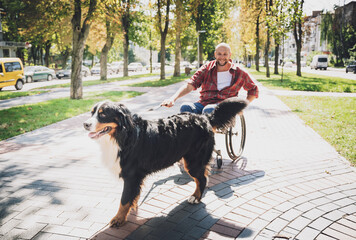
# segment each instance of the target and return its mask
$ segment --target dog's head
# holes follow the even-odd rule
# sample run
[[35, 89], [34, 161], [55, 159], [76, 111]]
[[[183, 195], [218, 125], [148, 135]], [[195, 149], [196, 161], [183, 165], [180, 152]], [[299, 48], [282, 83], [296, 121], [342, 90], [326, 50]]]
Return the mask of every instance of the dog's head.
[[93, 108], [91, 112], [91, 116], [88, 120], [84, 122], [84, 128], [90, 132], [88, 136], [93, 139], [98, 139], [103, 136], [108, 134], [113, 137], [120, 132], [125, 131], [133, 128], [133, 123], [130, 111], [122, 104], [110, 102], [111, 101], [105, 101], [96, 104]]

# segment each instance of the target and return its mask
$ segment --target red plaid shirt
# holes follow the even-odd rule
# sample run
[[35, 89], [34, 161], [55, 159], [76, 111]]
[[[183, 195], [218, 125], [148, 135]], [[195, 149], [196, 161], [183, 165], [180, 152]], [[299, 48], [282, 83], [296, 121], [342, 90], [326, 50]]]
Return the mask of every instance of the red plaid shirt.
[[242, 87], [248, 92], [248, 95], [252, 95], [258, 97], [258, 88], [248, 74], [236, 66], [232, 62], [229, 71], [232, 75], [232, 80], [230, 86], [228, 86], [219, 91], [217, 88], [217, 72], [216, 61], [214, 60], [202, 66], [191, 78], [188, 82], [190, 84], [194, 87], [195, 90], [201, 86], [200, 97], [199, 102], [203, 105], [219, 103], [221, 101], [231, 97], [238, 96], [238, 93]]

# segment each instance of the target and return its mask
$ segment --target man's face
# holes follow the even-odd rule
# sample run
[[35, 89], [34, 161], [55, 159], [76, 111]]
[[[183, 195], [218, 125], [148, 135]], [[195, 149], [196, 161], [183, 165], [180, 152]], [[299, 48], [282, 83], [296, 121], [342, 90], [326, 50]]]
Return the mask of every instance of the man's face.
[[215, 57], [218, 65], [223, 66], [225, 66], [228, 62], [231, 56], [231, 53], [227, 47], [222, 46], [217, 49], [216, 50], [214, 54]]

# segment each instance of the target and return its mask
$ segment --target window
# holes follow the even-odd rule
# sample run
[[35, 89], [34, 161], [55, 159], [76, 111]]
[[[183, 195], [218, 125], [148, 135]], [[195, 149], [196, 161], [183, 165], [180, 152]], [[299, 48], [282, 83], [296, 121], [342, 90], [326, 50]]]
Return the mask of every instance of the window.
[[9, 49], [3, 49], [3, 57], [10, 57], [10, 53]]
[[13, 65], [10, 61], [9, 63], [4, 63], [5, 71], [8, 72], [13, 72]]
[[22, 70], [21, 66], [19, 62], [7, 62], [9, 63], [4, 63], [5, 70], [6, 72], [10, 72]]
[[1, 62], [0, 65], [0, 73], [3, 73], [3, 70]]
[[14, 62], [12, 63], [13, 65], [13, 71], [16, 71], [21, 70], [21, 66], [19, 62]]

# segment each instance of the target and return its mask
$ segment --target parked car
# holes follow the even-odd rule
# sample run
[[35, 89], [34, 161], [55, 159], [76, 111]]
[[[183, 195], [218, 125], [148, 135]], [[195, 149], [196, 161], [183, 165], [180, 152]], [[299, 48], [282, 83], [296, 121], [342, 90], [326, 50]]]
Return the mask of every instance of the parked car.
[[293, 63], [289, 61], [287, 62], [285, 62], [284, 67], [293, 67]]
[[316, 69], [314, 70], [321, 69], [327, 70], [328, 64], [328, 56], [326, 55], [317, 55], [315, 56], [314, 56], [312, 61], [310, 65], [311, 69]]
[[[152, 70], [159, 70], [161, 66], [161, 63], [152, 63]], [[147, 70], [150, 70], [150, 65], [149, 63], [146, 67]]]
[[49, 81], [53, 79], [55, 75], [55, 71], [52, 69], [42, 66], [28, 66], [24, 68], [24, 73], [26, 82], [29, 83], [34, 81], [45, 80]]
[[352, 73], [356, 74], [356, 61], [352, 61], [354, 62], [350, 62], [346, 67], [346, 73], [350, 72], [354, 72]]
[[[98, 63], [91, 69], [90, 73], [91, 71], [91, 75], [95, 75], [98, 74], [99, 76], [100, 72], [100, 63]], [[107, 64], [107, 74], [111, 75], [115, 73], [115, 72], [112, 66], [110, 65], [112, 64]]]
[[[59, 79], [64, 78], [70, 78], [71, 76], [71, 66], [67, 66], [65, 69], [61, 70], [56, 73], [56, 77]], [[87, 67], [83, 65], [82, 64], [82, 68], [81, 70], [82, 76], [86, 77], [90, 75], [90, 69]]]
[[124, 67], [124, 63], [121, 61], [119, 62], [113, 62], [112, 61], [111, 66], [115, 73], [123, 72]]
[[21, 90], [24, 84], [24, 73], [22, 61], [18, 58], [0, 58], [0, 92], [3, 87], [11, 86], [15, 86], [16, 90]]
[[128, 67], [128, 71], [135, 71], [133, 72], [142, 71], [143, 69], [143, 65], [141, 63], [137, 62], [133, 62], [129, 64]]

